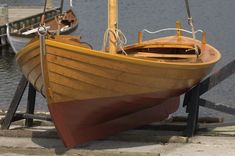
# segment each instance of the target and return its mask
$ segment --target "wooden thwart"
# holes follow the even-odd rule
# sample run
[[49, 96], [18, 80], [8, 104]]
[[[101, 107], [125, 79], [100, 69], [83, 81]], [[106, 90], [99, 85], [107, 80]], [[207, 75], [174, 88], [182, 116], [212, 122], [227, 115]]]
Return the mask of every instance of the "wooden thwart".
[[189, 59], [194, 58], [197, 56], [195, 55], [187, 54], [189, 55], [181, 54], [163, 54], [153, 53], [143, 52], [140, 52], [136, 53], [130, 56], [145, 58], [174, 58], [185, 59]]

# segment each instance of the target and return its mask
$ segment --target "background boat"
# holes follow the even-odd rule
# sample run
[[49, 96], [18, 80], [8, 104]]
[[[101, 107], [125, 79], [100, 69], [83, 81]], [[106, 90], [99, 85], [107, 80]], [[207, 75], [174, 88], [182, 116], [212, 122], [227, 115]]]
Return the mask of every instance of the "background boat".
[[[45, 23], [47, 27], [48, 31], [54, 34], [58, 33], [61, 34], [68, 34], [76, 30], [76, 29], [78, 25], [78, 20], [73, 10], [71, 9], [68, 10], [62, 13], [58, 12], [58, 14], [56, 15], [45, 19]], [[7, 25], [7, 34], [8, 40], [14, 52], [16, 53], [28, 43], [33, 37], [37, 36], [37, 30], [39, 26], [40, 22], [37, 23], [26, 27], [25, 27], [18, 29], [14, 28], [14, 26], [12, 25]], [[43, 13], [40, 14], [43, 15]]]

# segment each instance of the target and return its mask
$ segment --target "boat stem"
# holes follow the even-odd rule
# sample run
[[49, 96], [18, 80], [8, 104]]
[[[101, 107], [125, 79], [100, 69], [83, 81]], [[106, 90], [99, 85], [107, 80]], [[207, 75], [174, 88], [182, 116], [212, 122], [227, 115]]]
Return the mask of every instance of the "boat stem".
[[110, 33], [109, 38], [109, 52], [115, 54], [117, 51], [117, 40], [116, 38], [117, 34], [116, 36], [117, 30], [116, 32], [117, 28], [117, 0], [108, 0], [109, 4], [108, 2], [108, 29]]

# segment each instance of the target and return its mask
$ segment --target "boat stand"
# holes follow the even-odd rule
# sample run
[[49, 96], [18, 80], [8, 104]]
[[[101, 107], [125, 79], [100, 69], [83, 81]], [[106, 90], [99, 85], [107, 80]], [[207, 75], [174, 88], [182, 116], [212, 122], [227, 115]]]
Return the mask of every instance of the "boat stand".
[[[28, 127], [32, 127], [33, 123], [33, 119], [37, 119], [42, 120], [51, 121], [51, 118], [49, 117], [44, 116], [40, 115], [35, 115], [34, 112], [35, 107], [36, 91], [33, 86], [32, 83], [31, 85], [23, 75], [19, 83], [12, 100], [7, 113], [2, 123], [1, 129], [9, 129], [11, 123], [20, 120], [25, 119], [25, 126]], [[28, 95], [27, 104], [26, 113], [16, 113], [17, 110], [23, 95], [27, 86], [28, 86]]]
[[[183, 106], [185, 107], [186, 105], [186, 112], [188, 113], [187, 122], [186, 128], [183, 134], [188, 137], [192, 137], [196, 132], [199, 127], [198, 124], [199, 108], [200, 106], [205, 107], [233, 115], [235, 115], [235, 108], [227, 107], [229, 106], [219, 105], [217, 104], [206, 100], [199, 97], [208, 91], [213, 88], [221, 82], [223, 81], [233, 74], [234, 74], [235, 70], [235, 60], [234, 60], [216, 72], [211, 74], [210, 76], [202, 81], [197, 85], [192, 88], [185, 94]], [[205, 128], [209, 128], [223, 126], [235, 125], [235, 123], [217, 123], [219, 124], [215, 124], [212, 126], [205, 127]]]
[[[187, 120], [186, 127], [183, 133], [183, 135], [188, 137], [192, 137], [199, 128], [198, 123], [198, 119], [200, 106], [205, 107], [230, 114], [235, 115], [235, 108], [231, 108], [223, 105], [218, 105], [214, 103], [201, 98], [199, 97], [223, 81], [230, 76], [235, 73], [235, 60], [234, 60], [215, 73], [213, 73], [208, 77], [192, 88], [185, 94], [183, 106], [186, 107], [186, 111], [188, 114]], [[3, 129], [9, 129], [12, 122], [20, 120], [25, 119], [25, 126], [30, 128], [33, 124], [33, 119], [37, 119], [41, 120], [52, 121], [50, 117], [42, 116], [34, 114], [36, 91], [34, 88], [27, 80], [24, 76], [22, 76], [14, 96], [12, 100], [7, 113], [1, 127]], [[16, 113], [18, 106], [28, 84], [28, 99], [27, 104], [26, 113]], [[212, 125], [214, 127], [233, 125], [235, 125], [235, 123], [220, 123]], [[209, 127], [204, 127], [207, 128]]]

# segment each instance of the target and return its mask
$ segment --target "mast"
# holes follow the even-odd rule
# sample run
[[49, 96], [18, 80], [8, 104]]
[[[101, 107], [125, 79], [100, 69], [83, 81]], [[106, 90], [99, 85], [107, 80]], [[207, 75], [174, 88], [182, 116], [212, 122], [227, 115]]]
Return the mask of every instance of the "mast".
[[108, 29], [110, 33], [109, 38], [109, 53], [111, 53], [115, 54], [117, 51], [117, 46], [116, 42], [117, 44], [116, 36], [117, 20], [117, 1], [119, 0], [108, 0]]
[[60, 8], [60, 12], [62, 15], [63, 10], [64, 0], [61, 0]]

